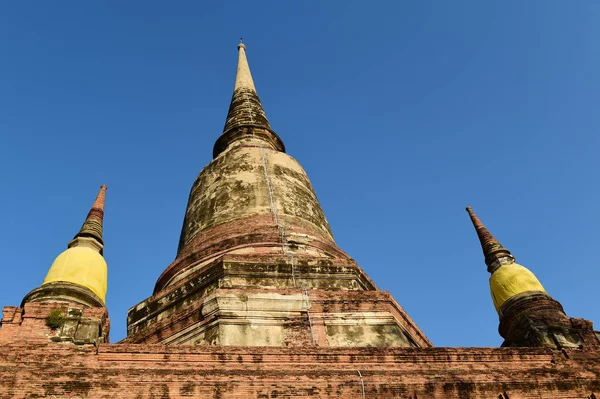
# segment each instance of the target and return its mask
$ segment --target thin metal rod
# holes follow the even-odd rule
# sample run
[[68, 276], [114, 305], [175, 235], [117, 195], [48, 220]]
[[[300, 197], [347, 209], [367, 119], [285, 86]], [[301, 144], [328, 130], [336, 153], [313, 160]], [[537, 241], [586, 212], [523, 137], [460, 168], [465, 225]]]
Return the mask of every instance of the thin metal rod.
[[310, 314], [310, 306], [308, 289], [305, 288], [304, 290], [306, 305], [306, 311], [310, 329], [311, 337], [315, 346], [318, 346], [317, 338], [315, 338], [315, 334], [314, 334], [312, 322]]
[[362, 398], [365, 399], [365, 388], [362, 374], [361, 373], [358, 369], [357, 372], [360, 378], [362, 389]]
[[280, 228], [277, 209], [276, 205], [274, 201], [273, 194], [270, 177], [268, 170], [268, 166], [265, 154], [263, 147], [260, 147], [261, 156], [263, 164], [264, 173], [268, 191], [268, 195], [270, 206], [271, 211], [275, 224]]

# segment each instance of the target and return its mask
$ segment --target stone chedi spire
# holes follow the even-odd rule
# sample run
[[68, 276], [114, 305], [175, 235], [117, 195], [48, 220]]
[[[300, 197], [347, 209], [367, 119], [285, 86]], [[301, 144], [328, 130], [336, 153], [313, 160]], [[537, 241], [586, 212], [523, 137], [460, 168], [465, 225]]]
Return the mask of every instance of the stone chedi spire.
[[499, 333], [505, 340], [503, 346], [544, 346], [556, 348], [561, 347], [579, 347], [585, 342], [590, 345], [596, 346], [598, 342], [594, 335], [591, 323], [581, 319], [571, 319], [565, 313], [561, 304], [549, 296], [540, 282], [530, 270], [516, 263], [509, 250], [503, 247], [497, 239], [489, 232], [470, 207], [466, 207], [467, 211], [475, 228], [481, 244], [488, 270], [491, 274], [489, 281], [492, 299], [500, 318]]
[[476, 230], [478, 237], [480, 241], [485, 258], [485, 262], [488, 266], [488, 270], [491, 274], [503, 264], [509, 264], [514, 263], [514, 259], [509, 251], [501, 245], [487, 229], [472, 210], [471, 206], [466, 208], [466, 209]]
[[286, 153], [283, 142], [272, 129], [257, 94], [246, 56], [246, 46], [241, 43], [238, 47], [238, 64], [233, 94], [223, 133], [215, 143], [212, 160], [200, 173], [191, 188], [176, 257], [158, 279], [152, 296], [131, 309], [128, 315], [128, 342], [207, 345], [278, 346], [394, 346], [426, 347], [432, 344], [387, 292], [380, 291], [353, 259], [338, 247], [306, 172], [297, 161]]
[[[95, 201], [94, 202], [79, 232], [75, 235], [74, 240], [81, 238], [94, 238], [98, 243], [103, 244], [102, 232], [104, 212], [104, 208], [107, 186], [105, 185], [101, 185], [100, 190]], [[102, 247], [99, 252], [102, 253]]]
[[285, 147], [283, 142], [276, 133], [272, 130], [256, 90], [245, 52], [246, 46], [241, 42], [238, 46], [238, 63], [234, 89], [223, 133], [216, 142], [213, 151], [213, 157], [217, 156], [226, 148], [233, 144], [249, 144], [285, 152]]
[[103, 184], [80, 230], [68, 245], [68, 249], [61, 253], [54, 261], [42, 285], [26, 295], [22, 302], [60, 301], [73, 302], [92, 307], [104, 307], [107, 287], [107, 265], [102, 255], [104, 246], [102, 234], [102, 225], [103, 221], [105, 196], [107, 187]]

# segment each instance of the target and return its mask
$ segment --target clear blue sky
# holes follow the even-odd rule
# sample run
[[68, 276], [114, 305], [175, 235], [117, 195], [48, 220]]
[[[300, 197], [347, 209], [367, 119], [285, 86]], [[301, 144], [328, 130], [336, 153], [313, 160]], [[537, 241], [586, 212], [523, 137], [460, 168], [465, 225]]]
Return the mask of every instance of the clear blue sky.
[[102, 182], [108, 185], [105, 225], [105, 254], [109, 267], [108, 299], [113, 343], [125, 336], [126, 310], [151, 295], [156, 278], [174, 258], [190, 186], [211, 157], [212, 145], [222, 131], [234, 81], [238, 38], [243, 35], [254, 79], [271, 124], [285, 142], [289, 154], [299, 160], [308, 172], [340, 247], [354, 257], [381, 289], [389, 290], [436, 346], [498, 346], [501, 342], [480, 247], [464, 206], [470, 205], [519, 262], [529, 267], [571, 316], [600, 321], [597, 292], [600, 269], [598, 264], [600, 104], [600, 4], [595, 1], [345, 1], [199, 2], [195, 1], [3, 2], [0, 7], [0, 306], [19, 304], [23, 296], [41, 283], [50, 265], [79, 228]]

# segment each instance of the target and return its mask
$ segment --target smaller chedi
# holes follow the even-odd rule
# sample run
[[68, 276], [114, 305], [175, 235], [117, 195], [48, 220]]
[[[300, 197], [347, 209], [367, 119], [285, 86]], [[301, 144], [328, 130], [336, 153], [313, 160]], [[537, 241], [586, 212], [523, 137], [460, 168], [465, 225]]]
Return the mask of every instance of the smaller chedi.
[[61, 253], [55, 260], [41, 286], [33, 290], [24, 297], [23, 302], [36, 302], [61, 299], [72, 301], [91, 307], [101, 307], [105, 306], [107, 287], [107, 265], [103, 255], [104, 242], [102, 236], [102, 229], [104, 213], [104, 205], [107, 186], [102, 185], [95, 201], [80, 230], [68, 245], [68, 249]]
[[104, 209], [107, 186], [103, 184], [80, 230], [68, 244], [68, 248], [54, 260], [42, 284], [25, 295], [19, 308], [13, 307], [4, 307], [1, 334], [6, 342], [44, 342], [48, 340], [74, 343], [80, 345], [107, 342], [110, 327], [107, 310], [105, 305], [107, 289], [107, 264], [103, 256], [104, 243], [102, 234], [103, 230]]
[[527, 268], [517, 263], [509, 250], [503, 247], [500, 243], [487, 229], [473, 211], [471, 207], [466, 207], [467, 211], [475, 228], [482, 247], [488, 272], [490, 272], [490, 289], [493, 302], [500, 318], [499, 333], [505, 340], [502, 346], [529, 347], [539, 346], [557, 348], [578, 348], [584, 346], [598, 346], [599, 340], [592, 327], [591, 323], [582, 319], [572, 319], [566, 315], [561, 304], [548, 295], [544, 288], [535, 275]]

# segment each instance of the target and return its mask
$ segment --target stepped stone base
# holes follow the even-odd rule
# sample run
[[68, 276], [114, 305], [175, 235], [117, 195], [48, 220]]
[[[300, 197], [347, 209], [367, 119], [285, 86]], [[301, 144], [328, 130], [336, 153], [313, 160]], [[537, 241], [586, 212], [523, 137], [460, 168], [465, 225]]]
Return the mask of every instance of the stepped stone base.
[[389, 294], [376, 288], [357, 264], [339, 265], [316, 262], [301, 261], [294, 265], [267, 261], [253, 262], [233, 257], [223, 257], [197, 270], [183, 281], [158, 293], [130, 309], [128, 317], [128, 336], [123, 343], [259, 346], [370, 346], [429, 347], [431, 343]]
[[388, 292], [380, 291], [265, 290], [215, 289], [211, 294], [176, 310], [163, 317], [160, 310], [141, 321], [145, 325], [126, 339], [123, 343], [151, 343], [209, 345], [266, 346], [382, 346], [427, 347], [432, 345], [394, 300]]

